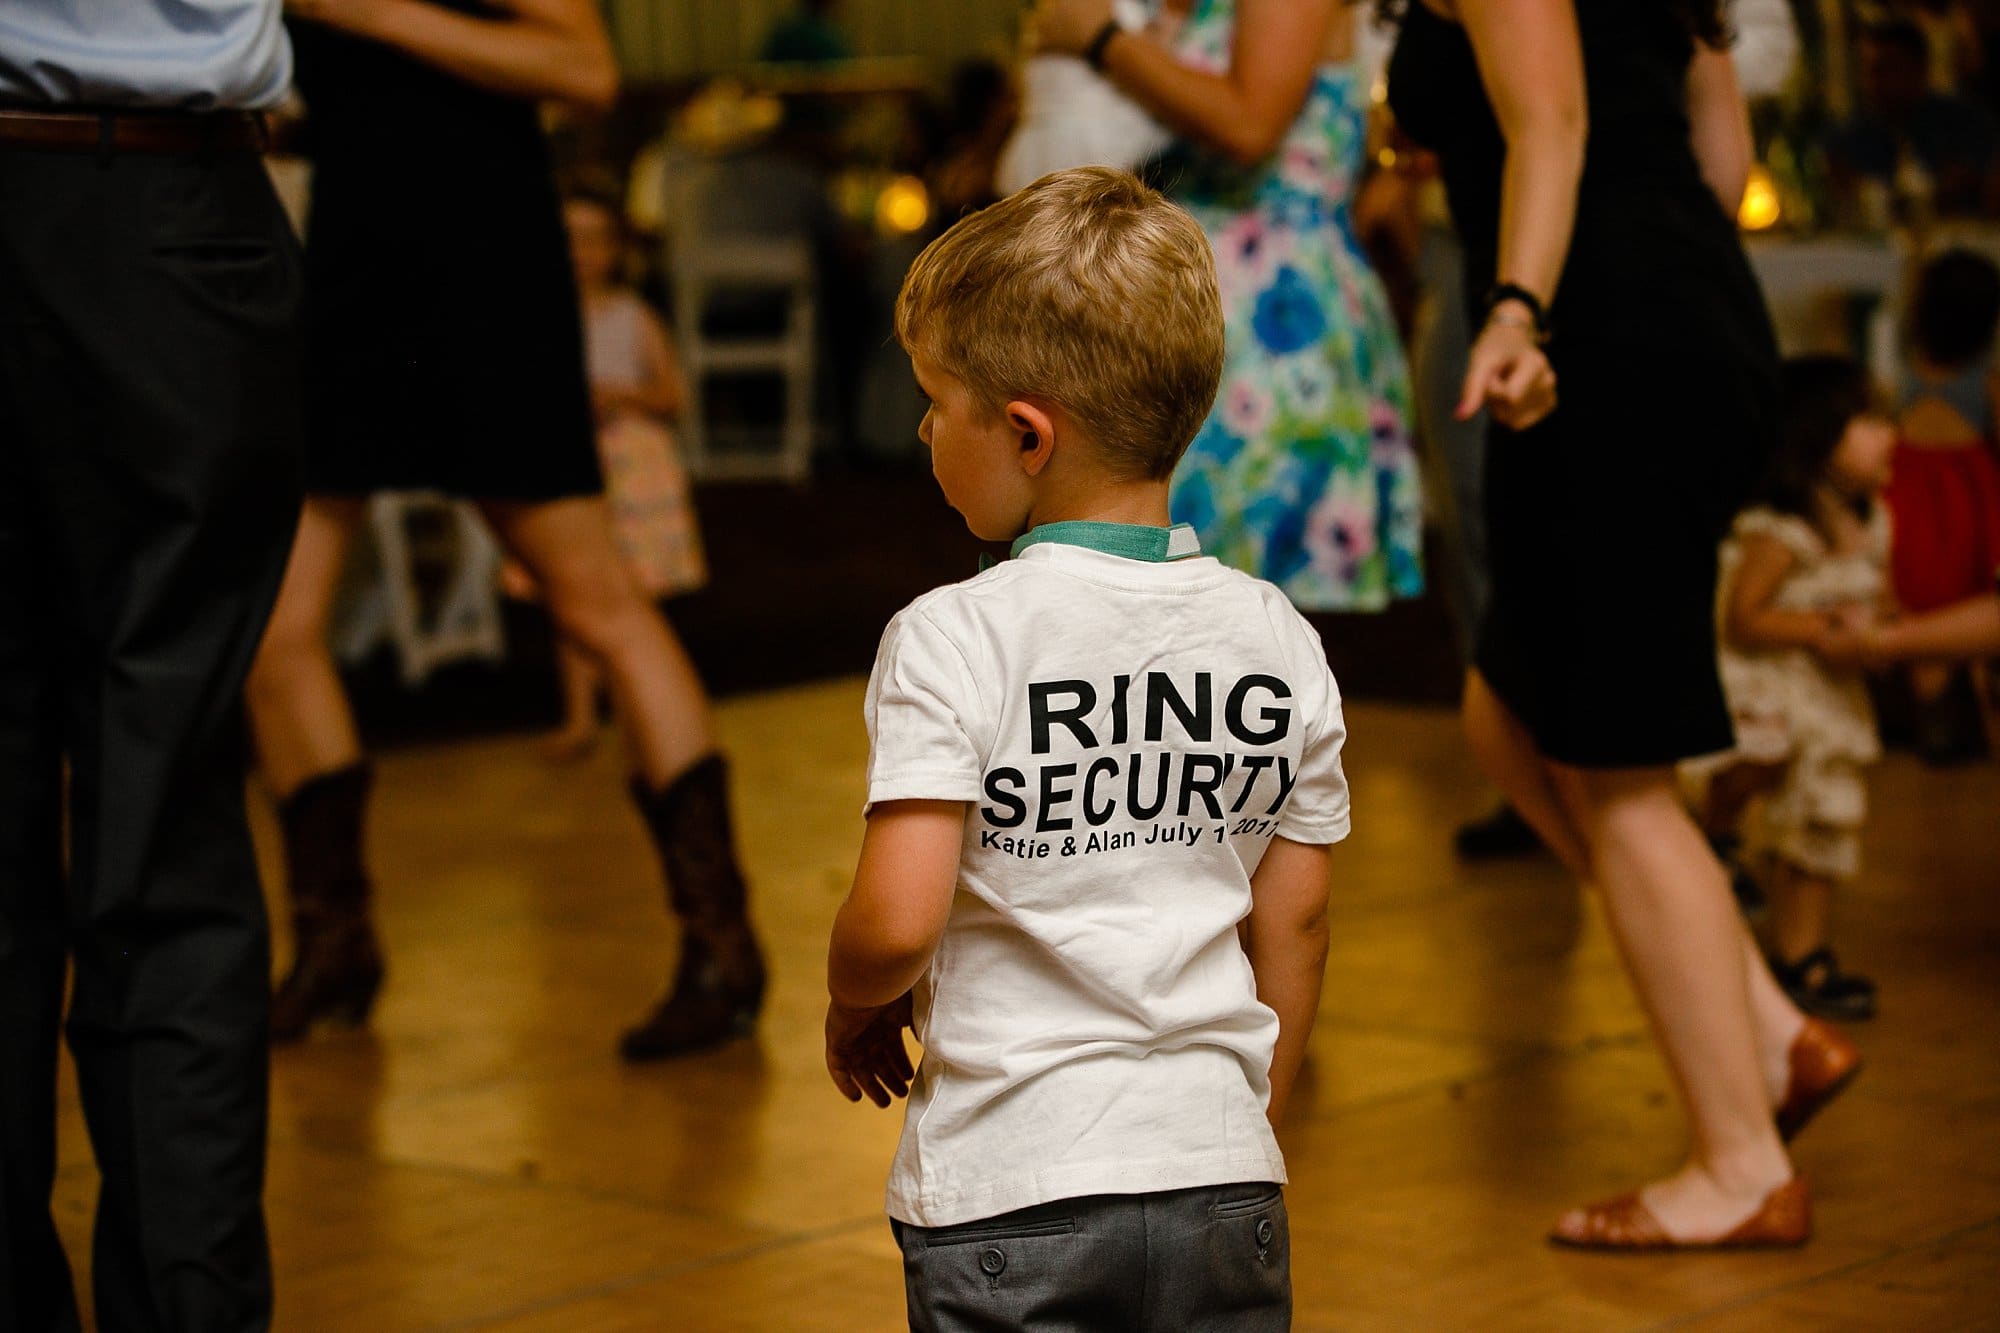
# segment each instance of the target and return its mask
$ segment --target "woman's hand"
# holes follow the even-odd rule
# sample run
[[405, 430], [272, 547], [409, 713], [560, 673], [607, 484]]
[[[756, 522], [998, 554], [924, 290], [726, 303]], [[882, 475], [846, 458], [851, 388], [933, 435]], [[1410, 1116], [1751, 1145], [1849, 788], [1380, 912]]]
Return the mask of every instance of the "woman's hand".
[[1499, 424], [1515, 430], [1527, 429], [1548, 415], [1556, 405], [1556, 377], [1547, 357], [1527, 326], [1489, 319], [1470, 351], [1468, 370], [1456, 414], [1460, 420], [1468, 420], [1484, 407]]
[[1030, 22], [1035, 34], [1035, 49], [1045, 53], [1081, 55], [1106, 22], [1113, 18], [1111, 0], [1040, 0]]

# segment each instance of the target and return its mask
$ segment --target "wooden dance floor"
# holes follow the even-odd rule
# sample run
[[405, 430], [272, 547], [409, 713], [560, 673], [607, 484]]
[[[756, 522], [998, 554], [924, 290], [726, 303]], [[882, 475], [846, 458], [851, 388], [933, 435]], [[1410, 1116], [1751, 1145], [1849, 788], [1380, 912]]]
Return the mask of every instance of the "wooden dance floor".
[[[776, 961], [773, 1001], [758, 1041], [671, 1065], [628, 1070], [612, 1057], [614, 1035], [657, 997], [673, 941], [648, 848], [626, 803], [612, 746], [579, 768], [546, 768], [528, 738], [398, 752], [383, 758], [372, 838], [392, 975], [372, 1031], [332, 1036], [275, 1057], [269, 1198], [282, 1330], [404, 1330], [887, 1330], [902, 1326], [901, 1272], [880, 1203], [900, 1114], [846, 1104], [824, 1077], [820, 1041], [825, 937], [859, 845], [864, 754], [859, 680], [732, 700], [721, 708], [759, 921]], [[1882, 983], [1883, 1016], [1855, 1029], [1870, 1063], [1854, 1090], [1800, 1139], [1796, 1160], [1817, 1186], [1819, 1237], [1800, 1251], [1760, 1255], [1600, 1257], [1551, 1250], [1541, 1234], [1561, 1208], [1669, 1171], [1681, 1153], [1680, 1115], [1597, 913], [1546, 860], [1463, 868], [1449, 854], [1450, 828], [1486, 804], [1445, 712], [1357, 705], [1349, 712], [1356, 835], [1337, 852], [1331, 965], [1310, 1064], [1284, 1138], [1300, 1329], [1959, 1329], [2000, 1324], [2000, 767], [1934, 773], [1899, 755], [1878, 770], [1866, 879], [1840, 909], [1842, 956]], [[85, 1268], [95, 1176], [68, 1076], [57, 1209], [72, 1256]]]

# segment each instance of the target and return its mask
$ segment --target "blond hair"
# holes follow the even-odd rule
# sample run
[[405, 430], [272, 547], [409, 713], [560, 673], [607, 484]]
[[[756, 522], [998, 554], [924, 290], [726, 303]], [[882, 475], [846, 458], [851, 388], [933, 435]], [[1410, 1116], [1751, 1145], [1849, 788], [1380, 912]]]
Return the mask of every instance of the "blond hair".
[[1188, 214], [1126, 172], [1090, 167], [1052, 173], [1000, 202], [959, 221], [919, 255], [905, 280], [896, 307], [896, 334], [906, 349], [963, 380], [981, 402], [995, 411], [1016, 398], [1057, 403], [1085, 427], [1107, 466], [1121, 476], [1163, 480], [1170, 475], [1212, 407], [1223, 364], [1223, 320], [1212, 251], [1205, 234]]

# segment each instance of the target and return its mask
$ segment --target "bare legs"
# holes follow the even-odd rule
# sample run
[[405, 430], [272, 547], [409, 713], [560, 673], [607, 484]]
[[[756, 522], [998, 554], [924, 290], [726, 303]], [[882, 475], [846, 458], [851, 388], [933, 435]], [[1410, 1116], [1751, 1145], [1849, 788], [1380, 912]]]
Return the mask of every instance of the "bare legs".
[[292, 921], [292, 958], [272, 997], [269, 1030], [274, 1044], [299, 1040], [322, 1021], [365, 1022], [386, 973], [372, 918], [363, 836], [370, 778], [327, 642], [331, 605], [363, 506], [356, 500], [307, 499], [276, 605], [245, 688], [252, 729], [278, 808]]
[[599, 725], [598, 700], [601, 681], [590, 655], [559, 635], [556, 650], [563, 706], [563, 722], [543, 743], [544, 754], [552, 762], [565, 763], [581, 759], [594, 749]]
[[[576, 498], [536, 504], [488, 504], [487, 518], [538, 582], [560, 630], [607, 678], [633, 760], [633, 794], [671, 873], [671, 901], [701, 948], [685, 955], [690, 976], [644, 1054], [673, 1054], [747, 1031], [762, 995], [762, 967], [743, 911], [745, 895], [729, 832], [727, 786], [703, 690], [691, 664], [658, 611], [635, 586], [617, 555], [601, 500]], [[327, 642], [331, 604], [362, 509], [360, 500], [308, 499], [273, 617], [245, 692], [263, 768], [279, 800], [295, 925], [294, 958], [273, 1002], [273, 1039], [296, 1039], [323, 1020], [364, 1020], [383, 974], [368, 907], [369, 887], [362, 843], [368, 779], [356, 730]]]
[[331, 608], [349, 549], [363, 513], [363, 501], [310, 496], [305, 505], [276, 605], [250, 674], [245, 691], [253, 734], [265, 780], [282, 800], [311, 778], [351, 766], [362, 758], [361, 747], [328, 643]]
[[1724, 871], [1680, 801], [1670, 769], [1585, 770], [1559, 765], [1540, 755], [1524, 728], [1476, 672], [1468, 680], [1464, 714], [1474, 754], [1570, 869], [1602, 889], [1609, 923], [1682, 1095], [1693, 1129], [1693, 1153], [1681, 1171], [1644, 1189], [1643, 1200], [1673, 1238], [1692, 1240], [1721, 1236], [1754, 1212], [1768, 1193], [1792, 1174], [1770, 1114], [1784, 1083], [1784, 1054], [1804, 1021], [1769, 976], [1733, 906]]
[[663, 788], [716, 747], [705, 693], [689, 659], [656, 607], [637, 588], [618, 556], [601, 500], [569, 499], [537, 504], [486, 504], [483, 509], [506, 545], [532, 572], [561, 631], [604, 671], [621, 726], [625, 729], [637, 775], [654, 789]]
[[[485, 512], [505, 544], [531, 570], [566, 638], [604, 671], [629, 739], [637, 773], [655, 788], [665, 786], [716, 746], [705, 694], [686, 654], [657, 610], [636, 588], [617, 556], [599, 500], [579, 498], [542, 503], [485, 505]], [[248, 701], [257, 748], [266, 779], [282, 798], [310, 778], [358, 762], [362, 750], [327, 640], [331, 605], [362, 509], [361, 500], [309, 498], [273, 617], [248, 682]]]
[[1590, 850], [1577, 826], [1573, 823], [1554, 784], [1551, 765], [1540, 754], [1526, 729], [1475, 670], [1468, 671], [1463, 704], [1463, 719], [1469, 745], [1475, 759], [1569, 871], [1587, 885], [1594, 880]]

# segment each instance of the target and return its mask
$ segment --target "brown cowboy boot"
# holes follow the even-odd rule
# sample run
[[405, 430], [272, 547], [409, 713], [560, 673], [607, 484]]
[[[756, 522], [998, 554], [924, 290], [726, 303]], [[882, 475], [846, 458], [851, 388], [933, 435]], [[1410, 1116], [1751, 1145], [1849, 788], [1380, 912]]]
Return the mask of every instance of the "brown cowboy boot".
[[625, 1032], [619, 1051], [627, 1061], [655, 1060], [710, 1047], [750, 1034], [761, 1006], [766, 980], [763, 959], [746, 915], [746, 888], [735, 855], [724, 759], [714, 754], [699, 761], [662, 790], [653, 791], [635, 777], [630, 790], [657, 848], [668, 885], [670, 903], [683, 927], [682, 951], [667, 995], [645, 1022]]
[[362, 858], [363, 817], [373, 772], [363, 762], [310, 779], [278, 805], [294, 921], [295, 952], [291, 967], [272, 997], [270, 1020], [271, 1041], [282, 1044], [303, 1038], [320, 1020], [357, 1026], [366, 1020], [384, 976], [384, 965], [369, 913], [370, 884]]

